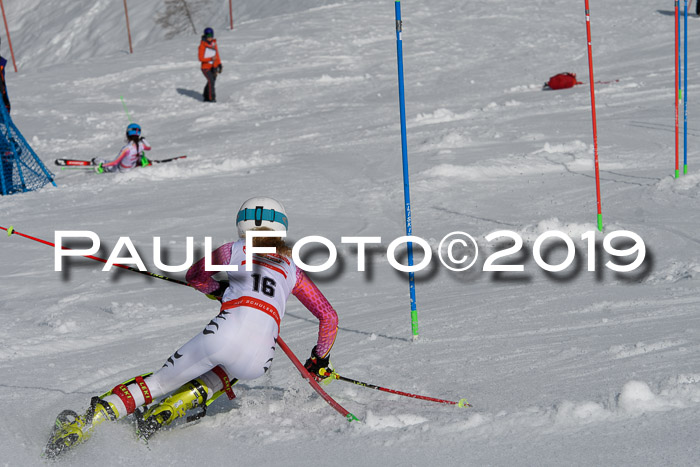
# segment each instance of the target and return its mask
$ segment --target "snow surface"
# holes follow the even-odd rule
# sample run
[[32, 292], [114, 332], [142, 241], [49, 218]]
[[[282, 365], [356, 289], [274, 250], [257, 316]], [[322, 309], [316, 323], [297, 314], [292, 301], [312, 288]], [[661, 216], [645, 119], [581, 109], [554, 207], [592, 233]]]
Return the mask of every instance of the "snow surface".
[[[414, 233], [436, 246], [445, 234], [461, 229], [478, 239], [482, 254], [472, 271], [453, 274], [433, 259], [430, 269], [416, 275], [421, 339], [411, 343], [407, 279], [388, 265], [385, 245], [405, 232], [397, 94], [394, 1], [235, 1], [236, 28], [228, 31], [227, 1], [190, 2], [197, 29], [215, 27], [224, 64], [215, 106], [199, 101], [204, 82], [195, 57], [199, 39], [182, 16], [173, 15], [170, 29], [157, 22], [166, 12], [166, 2], [129, 2], [135, 53], [129, 56], [120, 1], [28, 0], [5, 3], [20, 73], [7, 70], [14, 122], [56, 176], [57, 187], [0, 199], [0, 225], [51, 241], [56, 230], [93, 230], [101, 236], [104, 257], [122, 236], [129, 236], [152, 269], [152, 238], [160, 235], [172, 264], [184, 259], [184, 237], [193, 236], [200, 254], [205, 235], [220, 243], [235, 239], [234, 214], [242, 201], [257, 194], [278, 197], [288, 208], [291, 240], [321, 234], [337, 243], [341, 261], [330, 271], [313, 275], [340, 315], [340, 331], [331, 356], [340, 374], [388, 387], [451, 400], [467, 398], [475, 408], [463, 409], [399, 397], [335, 381], [326, 390], [363, 422], [349, 424], [316, 395], [280, 351], [268, 376], [238, 385], [236, 401], [217, 401], [201, 422], [159, 435], [147, 446], [136, 441], [129, 423], [102, 425], [91, 440], [58, 462], [65, 465], [311, 465], [697, 465], [700, 411], [700, 222], [697, 217], [700, 182], [696, 169], [698, 50], [689, 50], [689, 174], [674, 180], [673, 2], [590, 2], [596, 80], [619, 81], [597, 87], [597, 100], [602, 199], [606, 233], [623, 228], [638, 233], [647, 245], [647, 259], [637, 273], [620, 274], [606, 268], [599, 233], [597, 271], [589, 273], [583, 232], [595, 230], [596, 211], [589, 87], [542, 93], [540, 84], [559, 71], [572, 71], [588, 83], [584, 3], [561, 0], [515, 2], [502, 0], [403, 2], [407, 113]], [[132, 376], [155, 369], [217, 312], [215, 304], [187, 288], [125, 271], [102, 272], [99, 262], [71, 258], [64, 273], [54, 272], [52, 248], [15, 236], [1, 240], [0, 465], [38, 465], [56, 413], [65, 408], [83, 410], [91, 397]], [[57, 169], [51, 162], [58, 157], [114, 157], [128, 121], [119, 96], [154, 147], [153, 159], [188, 154], [186, 160], [112, 176]], [[544, 273], [532, 260], [534, 239], [550, 229], [568, 233], [576, 245], [576, 262], [562, 273]], [[483, 237], [504, 228], [521, 234], [526, 248], [510, 259], [526, 265], [523, 273], [481, 272], [485, 256], [495, 249]], [[302, 361], [315, 343], [316, 320], [292, 298], [281, 334]], [[355, 250], [340, 243], [340, 236], [382, 236], [382, 247], [371, 250], [367, 272], [357, 272]], [[690, 42], [698, 38], [697, 17], [691, 15]], [[556, 247], [550, 257], [554, 264], [564, 253]], [[325, 259], [322, 250], [311, 257], [318, 264]]]

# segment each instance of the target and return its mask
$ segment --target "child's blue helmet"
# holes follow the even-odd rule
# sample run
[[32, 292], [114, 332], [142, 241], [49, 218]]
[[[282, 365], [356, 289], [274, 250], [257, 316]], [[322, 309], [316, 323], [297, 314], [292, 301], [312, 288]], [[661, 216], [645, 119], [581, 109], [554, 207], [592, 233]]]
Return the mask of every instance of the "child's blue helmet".
[[138, 124], [134, 123], [132, 123], [127, 126], [126, 133], [127, 136], [140, 136], [141, 134], [141, 128]]

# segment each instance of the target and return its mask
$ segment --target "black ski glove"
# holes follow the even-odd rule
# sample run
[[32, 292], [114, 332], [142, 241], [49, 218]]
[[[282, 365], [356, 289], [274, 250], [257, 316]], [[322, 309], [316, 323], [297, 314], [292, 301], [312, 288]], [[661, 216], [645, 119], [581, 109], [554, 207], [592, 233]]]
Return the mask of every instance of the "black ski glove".
[[222, 72], [223, 67], [221, 63], [220, 65], [217, 66], [217, 70], [216, 68], [218, 74], [221, 74]]
[[311, 355], [304, 365], [307, 371], [313, 375], [318, 376], [321, 369], [326, 369], [329, 373], [333, 370], [329, 368], [330, 362], [330, 357], [328, 353], [325, 358], [319, 357], [316, 353], [316, 347], [314, 347], [311, 352]]
[[224, 281], [218, 281], [218, 288], [211, 292], [205, 295], [209, 298], [213, 300], [217, 300], [221, 302], [224, 294], [229, 285], [228, 279]]

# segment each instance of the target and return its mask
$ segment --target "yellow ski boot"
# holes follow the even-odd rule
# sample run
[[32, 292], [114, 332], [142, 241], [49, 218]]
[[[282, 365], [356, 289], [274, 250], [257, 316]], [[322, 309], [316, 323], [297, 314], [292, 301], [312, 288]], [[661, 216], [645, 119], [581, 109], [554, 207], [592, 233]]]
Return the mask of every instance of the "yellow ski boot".
[[65, 410], [59, 414], [56, 420], [51, 437], [45, 449], [44, 454], [46, 458], [54, 458], [76, 445], [85, 442], [92, 434], [94, 427], [107, 420], [114, 420], [118, 419], [119, 415], [114, 405], [107, 402], [96, 396], [91, 399], [90, 407], [84, 415], [79, 415], [75, 412], [70, 410]]
[[158, 403], [150, 407], [145, 413], [141, 412], [136, 414], [138, 434], [142, 439], [147, 440], [157, 431], [163, 427], [169, 425], [176, 419], [185, 415], [186, 411], [199, 406], [204, 408], [207, 401], [209, 389], [201, 379], [197, 378], [187, 383], [181, 387], [172, 394]]

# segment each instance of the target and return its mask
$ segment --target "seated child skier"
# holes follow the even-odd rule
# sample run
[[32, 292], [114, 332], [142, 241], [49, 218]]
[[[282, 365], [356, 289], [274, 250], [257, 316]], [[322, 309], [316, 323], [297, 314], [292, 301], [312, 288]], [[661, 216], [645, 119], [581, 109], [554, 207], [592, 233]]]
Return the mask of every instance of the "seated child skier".
[[[188, 284], [197, 290], [221, 301], [220, 312], [196, 335], [170, 356], [162, 367], [154, 373], [136, 377], [116, 386], [105, 395], [93, 397], [86, 413], [81, 415], [67, 409], [57, 417], [54, 430], [44, 454], [51, 458], [89, 438], [95, 426], [107, 420], [117, 420], [134, 412], [140, 437], [147, 439], [160, 428], [171, 423], [190, 409], [197, 407], [204, 409], [222, 393], [235, 398], [231, 386], [239, 380], [252, 380], [264, 375], [271, 365], [288, 296], [293, 293], [319, 321], [318, 339], [304, 367], [315, 376], [329, 368], [329, 354], [336, 338], [338, 319], [336, 312], [310, 278], [293, 263], [290, 249], [281, 237], [255, 237], [253, 245], [257, 247], [275, 247], [277, 253], [253, 254], [253, 271], [246, 271], [245, 233], [255, 230], [287, 231], [288, 221], [284, 207], [275, 199], [258, 197], [246, 201], [238, 211], [236, 223], [240, 240], [222, 245], [212, 253], [212, 264], [238, 267], [237, 271], [227, 271], [228, 280], [218, 282], [211, 277], [217, 272], [205, 270], [205, 258], [200, 259], [188, 270], [186, 277]], [[155, 404], [145, 407], [170, 392], [168, 397]]]
[[132, 123], [127, 126], [126, 133], [127, 144], [121, 149], [117, 158], [110, 162], [100, 159], [93, 159], [93, 163], [97, 165], [96, 172], [101, 173], [106, 172], [125, 171], [133, 168], [138, 165], [145, 166], [150, 165], [150, 161], [146, 157], [144, 151], [148, 151], [152, 148], [142, 135], [141, 137], [141, 128], [137, 123]]

